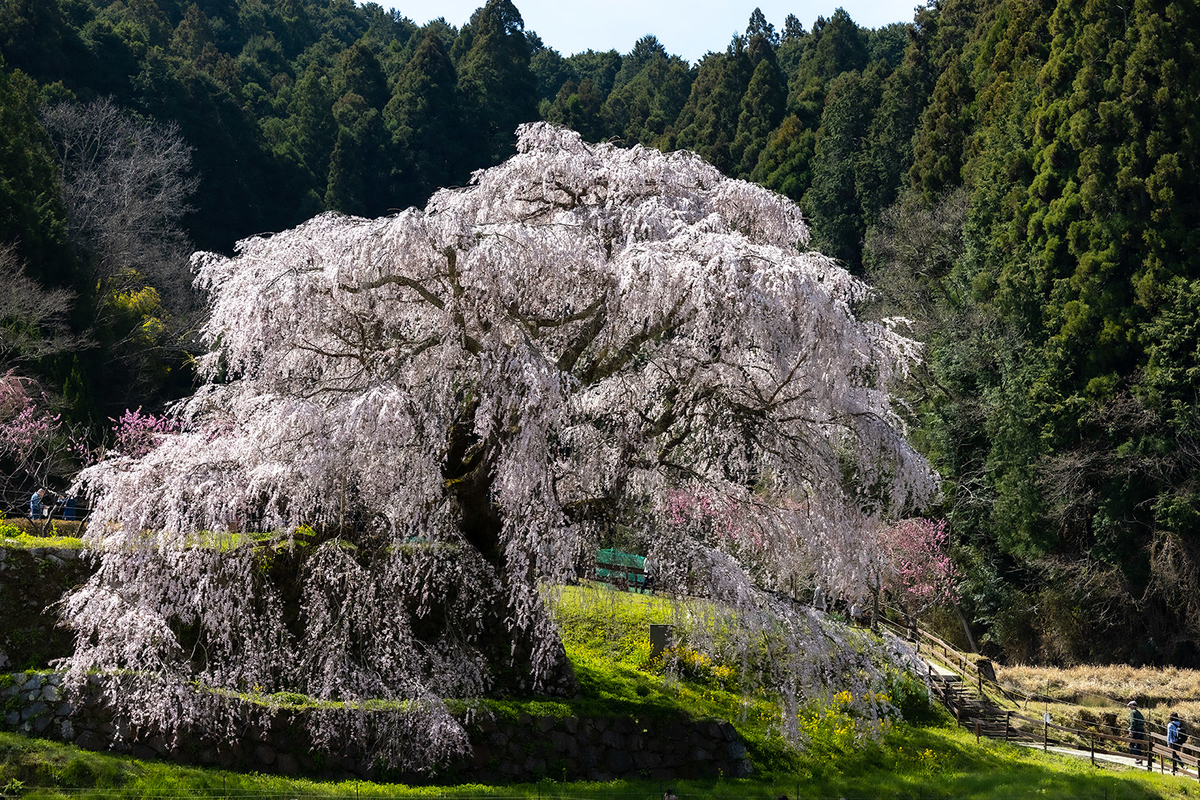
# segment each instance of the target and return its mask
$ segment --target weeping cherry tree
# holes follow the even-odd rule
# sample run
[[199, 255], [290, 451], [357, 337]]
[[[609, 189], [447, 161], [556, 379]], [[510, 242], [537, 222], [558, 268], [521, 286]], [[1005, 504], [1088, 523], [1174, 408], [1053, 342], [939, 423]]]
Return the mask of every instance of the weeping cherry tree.
[[[837, 591], [861, 593], [876, 556], [879, 520], [925, 502], [936, 488], [930, 468], [907, 444], [888, 395], [888, 384], [916, 358], [915, 344], [884, 325], [856, 320], [852, 310], [868, 289], [830, 259], [806, 249], [809, 234], [795, 204], [759, 186], [726, 178], [693, 154], [586, 144], [574, 133], [539, 123], [521, 127], [517, 156], [474, 175], [469, 187], [436, 193], [426, 208], [375, 220], [324, 214], [290, 231], [243, 241], [232, 258], [200, 253], [193, 262], [210, 307], [202, 388], [177, 411], [180, 427], [139, 458], [116, 454], [81, 474], [94, 508], [89, 535], [104, 557], [94, 578], [65, 602], [65, 616], [78, 634], [71, 675], [100, 674], [111, 703], [139, 726], [235, 725], [225, 701], [232, 693], [290, 691], [337, 703], [309, 716], [317, 744], [353, 739], [394, 764], [413, 766], [462, 753], [467, 745], [461, 722], [441, 700], [499, 690], [572, 692], [572, 677], [541, 592], [567, 580], [614, 528], [635, 536], [659, 567], [660, 578], [739, 610], [738, 625], [771, 629], [772, 655], [758, 672], [786, 703], [879, 674], [779, 591], [814, 578]], [[295, 564], [298, 613], [291, 613], [269, 571], [281, 558]], [[394, 714], [366, 713], [371, 699], [395, 700]]]

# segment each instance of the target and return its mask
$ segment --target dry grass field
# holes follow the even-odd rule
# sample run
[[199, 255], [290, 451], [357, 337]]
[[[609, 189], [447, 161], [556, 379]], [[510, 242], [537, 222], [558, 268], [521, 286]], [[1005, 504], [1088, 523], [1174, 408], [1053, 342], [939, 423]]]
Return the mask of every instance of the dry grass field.
[[1126, 703], [1136, 700], [1155, 730], [1160, 730], [1173, 710], [1179, 713], [1193, 734], [1200, 733], [1200, 671], [1171, 668], [1136, 668], [1125, 665], [1085, 666], [1064, 669], [1041, 667], [996, 667], [997, 676], [1001, 684], [1028, 696], [1027, 708], [1042, 713], [1049, 710], [1056, 718], [1073, 719], [1089, 725], [1106, 724], [1124, 728], [1127, 718]]

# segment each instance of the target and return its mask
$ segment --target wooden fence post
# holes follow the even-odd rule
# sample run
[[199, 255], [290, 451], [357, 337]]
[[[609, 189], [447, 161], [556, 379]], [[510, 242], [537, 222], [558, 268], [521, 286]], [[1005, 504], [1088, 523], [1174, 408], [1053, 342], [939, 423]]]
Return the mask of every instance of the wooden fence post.
[[1096, 765], [1095, 756], [1095, 735], [1093, 732], [1090, 737], [1091, 762], [1094, 767]]
[[1006, 742], [1009, 740], [1010, 720], [1012, 712], [1011, 710], [1006, 712], [1005, 721], [1005, 734], [1004, 739]]

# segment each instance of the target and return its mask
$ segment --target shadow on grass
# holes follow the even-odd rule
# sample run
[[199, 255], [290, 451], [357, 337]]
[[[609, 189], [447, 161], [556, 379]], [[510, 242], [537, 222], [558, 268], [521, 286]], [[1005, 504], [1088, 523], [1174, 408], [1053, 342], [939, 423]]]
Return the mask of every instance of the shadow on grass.
[[750, 800], [773, 800], [783, 794], [799, 800], [959, 800], [1012, 800], [1030, 798], [1088, 798], [1118, 800], [1196, 797], [1200, 789], [1194, 781], [1129, 772], [1107, 771], [1091, 767], [1089, 763], [1044, 755], [1001, 743], [976, 743], [962, 731], [945, 728], [911, 728], [897, 725], [879, 742], [862, 743], [850, 752], [806, 752], [786, 768], [765, 772], [747, 779], [679, 782], [619, 781], [605, 784], [545, 781], [541, 783], [503, 786], [472, 785], [415, 787], [361, 782], [323, 782], [186, 767], [97, 753], [8, 733], [0, 733], [0, 794], [6, 797], [44, 798], [241, 797], [341, 798], [398, 797], [582, 799], [611, 800], [637, 798], [653, 800], [670, 788], [680, 800], [707, 798], [746, 798]]

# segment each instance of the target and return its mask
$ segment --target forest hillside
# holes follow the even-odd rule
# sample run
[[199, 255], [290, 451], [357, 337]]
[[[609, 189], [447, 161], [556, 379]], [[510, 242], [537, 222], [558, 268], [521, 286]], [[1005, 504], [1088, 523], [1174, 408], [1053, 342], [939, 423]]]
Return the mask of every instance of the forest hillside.
[[154, 409], [189, 392], [201, 304], [191, 288], [188, 256], [195, 248], [229, 253], [244, 236], [289, 228], [323, 210], [373, 216], [423, 204], [436, 187], [459, 185], [512, 153], [517, 124], [539, 118], [573, 128], [590, 140], [696, 152], [728, 175], [757, 182], [799, 202], [814, 231], [812, 247], [837, 258], [878, 290], [861, 314], [906, 318], [926, 357], [902, 397], [912, 439], [945, 479], [937, 515], [948, 519], [963, 598], [941, 627], [1010, 662], [1198, 665], [1200, 656], [1200, 237], [1200, 1], [1150, 0], [1121, 4], [1063, 0], [934, 0], [908, 23], [866, 30], [839, 8], [814, 20], [767, 20], [757, 9], [727, 47], [690, 65], [648, 34], [628, 52], [561, 53], [528, 29], [511, 0], [490, 0], [467, 21], [438, 20], [423, 27], [376, 4], [336, 0], [6, 0], [0, 7], [0, 378], [0, 456], [6, 507], [33, 485], [65, 480], [127, 409]]

